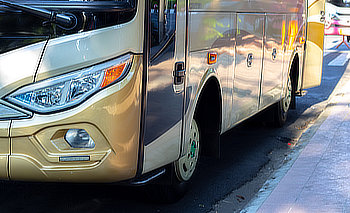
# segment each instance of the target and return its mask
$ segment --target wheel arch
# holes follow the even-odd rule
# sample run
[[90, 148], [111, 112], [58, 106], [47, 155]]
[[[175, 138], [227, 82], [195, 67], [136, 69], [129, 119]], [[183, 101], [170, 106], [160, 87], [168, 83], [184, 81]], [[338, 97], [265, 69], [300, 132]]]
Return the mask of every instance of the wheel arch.
[[295, 109], [296, 107], [296, 102], [295, 100], [296, 92], [299, 91], [301, 82], [300, 81], [300, 62], [299, 55], [300, 54], [296, 53], [292, 55], [294, 56], [290, 62], [288, 74], [291, 78], [292, 88], [292, 99], [290, 107], [291, 109]]
[[198, 123], [200, 131], [201, 155], [209, 156], [214, 157], [219, 157], [220, 153], [220, 138], [222, 122], [222, 93], [221, 89], [220, 82], [215, 74], [212, 74], [207, 76], [204, 81], [201, 82], [199, 89], [197, 93], [197, 98], [195, 102], [195, 107], [193, 117]]
[[299, 74], [300, 68], [300, 62], [298, 53], [295, 53], [293, 57], [290, 64], [289, 70], [289, 74], [290, 74], [292, 79], [292, 83], [294, 84], [296, 91], [299, 87], [299, 80], [300, 72]]

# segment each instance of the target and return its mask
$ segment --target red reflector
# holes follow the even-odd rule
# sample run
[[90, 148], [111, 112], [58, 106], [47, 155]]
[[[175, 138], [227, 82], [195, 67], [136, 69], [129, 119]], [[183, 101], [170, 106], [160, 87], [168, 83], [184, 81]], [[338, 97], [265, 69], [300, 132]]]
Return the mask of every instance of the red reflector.
[[106, 69], [105, 71], [105, 75], [102, 83], [101, 84], [101, 88], [102, 88], [110, 84], [119, 78], [122, 74], [126, 65], [126, 63], [124, 63]]
[[209, 52], [211, 53], [208, 53], [208, 57], [207, 61], [209, 62], [206, 62], [210, 65], [215, 64], [217, 61], [217, 55], [218, 57], [217, 53], [213, 52]]

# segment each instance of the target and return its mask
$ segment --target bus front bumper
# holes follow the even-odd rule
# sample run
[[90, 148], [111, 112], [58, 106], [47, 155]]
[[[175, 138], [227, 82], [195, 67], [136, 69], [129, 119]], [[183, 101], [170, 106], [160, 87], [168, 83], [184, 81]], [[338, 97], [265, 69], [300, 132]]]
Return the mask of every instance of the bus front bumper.
[[[80, 105], [72, 109], [62, 112], [51, 114], [35, 114], [29, 119], [6, 121], [0, 121], [0, 179], [6, 179], [20, 181], [65, 182], [115, 182], [130, 179], [135, 177], [138, 165], [140, 113], [141, 58], [136, 58], [131, 69], [131, 76], [124, 83], [111, 86], [93, 96]], [[65, 135], [69, 129], [84, 129], [96, 144], [91, 148], [72, 148], [65, 139]]]

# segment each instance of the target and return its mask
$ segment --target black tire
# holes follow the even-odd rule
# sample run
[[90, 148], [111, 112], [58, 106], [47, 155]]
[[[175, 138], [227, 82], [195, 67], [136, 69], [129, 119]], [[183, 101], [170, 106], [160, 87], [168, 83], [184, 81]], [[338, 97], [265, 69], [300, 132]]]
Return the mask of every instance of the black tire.
[[191, 130], [189, 139], [185, 145], [187, 147], [186, 154], [172, 164], [168, 166], [168, 170], [165, 178], [167, 179], [164, 183], [151, 186], [148, 190], [149, 190], [150, 199], [162, 203], [172, 203], [177, 201], [181, 199], [185, 195], [188, 190], [189, 186], [197, 165], [199, 157], [199, 138], [200, 132], [196, 121], [194, 119], [191, 125]]
[[289, 109], [296, 109], [296, 89], [293, 82], [292, 83], [292, 90], [293, 88], [291, 96], [291, 101]]
[[350, 43], [350, 36], [347, 36], [347, 42]]
[[189, 183], [186, 181], [179, 181], [174, 173], [174, 165], [172, 164], [168, 166], [168, 170], [165, 178], [161, 180], [161, 183], [156, 183], [152, 185], [148, 185], [146, 186], [146, 190], [147, 198], [151, 201], [157, 203], [162, 203], [167, 204], [174, 203], [180, 200], [185, 195], [188, 190]]
[[288, 111], [292, 104], [295, 104], [295, 94], [293, 90], [294, 90], [292, 85], [291, 76], [289, 75], [286, 87], [286, 89], [284, 92], [284, 97], [273, 107], [275, 107], [273, 111], [274, 115], [273, 116], [273, 125], [276, 127], [282, 127], [285, 123], [287, 119], [287, 117]]

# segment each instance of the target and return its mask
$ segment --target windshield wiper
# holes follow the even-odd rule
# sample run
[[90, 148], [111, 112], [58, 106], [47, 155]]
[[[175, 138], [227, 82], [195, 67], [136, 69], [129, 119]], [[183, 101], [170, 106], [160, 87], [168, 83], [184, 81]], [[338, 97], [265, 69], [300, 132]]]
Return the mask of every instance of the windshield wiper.
[[43, 23], [54, 23], [66, 28], [72, 28], [76, 25], [77, 19], [72, 15], [58, 14], [58, 13], [54, 11], [50, 11], [42, 8], [38, 8], [30, 6], [12, 2], [4, 0], [0, 0], [0, 4], [7, 6], [11, 8], [20, 10], [27, 13], [37, 16], [41, 18], [47, 19], [47, 21]]

